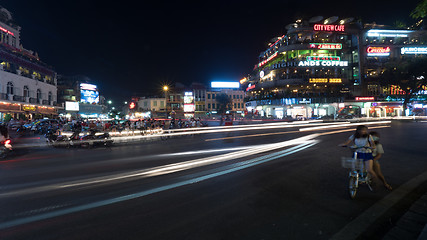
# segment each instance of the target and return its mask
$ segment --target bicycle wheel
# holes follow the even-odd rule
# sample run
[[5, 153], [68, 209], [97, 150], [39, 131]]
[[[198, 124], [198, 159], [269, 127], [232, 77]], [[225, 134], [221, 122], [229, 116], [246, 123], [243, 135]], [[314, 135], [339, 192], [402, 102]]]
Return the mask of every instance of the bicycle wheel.
[[349, 182], [349, 195], [351, 199], [354, 199], [356, 197], [358, 185], [357, 187], [357, 181], [358, 181], [356, 177], [350, 177]]

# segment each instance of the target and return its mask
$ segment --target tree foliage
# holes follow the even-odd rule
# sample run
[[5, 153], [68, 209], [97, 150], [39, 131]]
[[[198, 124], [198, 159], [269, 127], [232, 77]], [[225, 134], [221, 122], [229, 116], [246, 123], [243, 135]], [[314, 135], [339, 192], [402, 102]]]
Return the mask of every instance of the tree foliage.
[[427, 15], [427, 0], [422, 0], [411, 13], [410, 16], [415, 19], [422, 19], [426, 17]]
[[227, 110], [231, 109], [232, 99], [226, 94], [223, 93], [216, 96], [216, 100], [218, 107], [218, 113], [223, 114], [225, 114]]
[[385, 69], [383, 73], [380, 78], [381, 85], [386, 86], [394, 85], [399, 87], [405, 94], [403, 106], [405, 110], [406, 107], [413, 95], [418, 92], [424, 87], [427, 86], [427, 58], [412, 58], [410, 59], [400, 59], [393, 61], [391, 61], [385, 65]]

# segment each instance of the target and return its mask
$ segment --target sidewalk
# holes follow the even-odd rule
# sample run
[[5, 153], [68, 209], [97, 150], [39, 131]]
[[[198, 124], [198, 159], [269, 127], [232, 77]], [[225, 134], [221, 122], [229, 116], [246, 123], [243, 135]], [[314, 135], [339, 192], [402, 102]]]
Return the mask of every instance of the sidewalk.
[[427, 192], [417, 200], [410, 208], [399, 220], [393, 228], [384, 236], [383, 240], [398, 240], [403, 239], [408, 240], [412, 239], [417, 240], [427, 240]]

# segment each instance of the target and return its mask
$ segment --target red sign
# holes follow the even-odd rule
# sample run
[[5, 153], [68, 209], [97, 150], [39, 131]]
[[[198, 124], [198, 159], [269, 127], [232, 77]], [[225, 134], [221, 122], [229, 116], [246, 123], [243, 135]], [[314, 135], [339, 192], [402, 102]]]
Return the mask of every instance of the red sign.
[[129, 109], [134, 109], [136, 106], [137, 105], [133, 102], [132, 101], [129, 105]]
[[310, 48], [323, 49], [342, 49], [342, 44], [340, 43], [310, 43]]
[[246, 92], [247, 91], [254, 89], [256, 85], [254, 84], [255, 85], [251, 85], [246, 88]]
[[314, 30], [317, 31], [331, 31], [340, 32], [344, 32], [345, 28], [344, 25], [327, 25], [319, 24], [315, 24], [314, 26]]
[[374, 101], [375, 99], [375, 97], [371, 96], [373, 97], [355, 97], [355, 100], [358, 101]]
[[367, 53], [379, 53], [381, 54], [386, 53], [390, 53], [390, 47], [368, 47], [367, 49]]
[[338, 56], [307, 56], [307, 61], [340, 61], [340, 57]]

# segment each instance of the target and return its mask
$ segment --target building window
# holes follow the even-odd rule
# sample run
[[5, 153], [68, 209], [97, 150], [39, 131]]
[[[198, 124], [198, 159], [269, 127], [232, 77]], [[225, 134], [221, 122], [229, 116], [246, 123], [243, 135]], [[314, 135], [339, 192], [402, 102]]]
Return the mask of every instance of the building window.
[[239, 109], [240, 109], [240, 103], [237, 104]]
[[28, 86], [24, 86], [23, 89], [23, 97], [29, 97], [29, 90]]
[[49, 105], [51, 103], [52, 99], [52, 94], [50, 91], [48, 94], [48, 99]]
[[157, 105], [157, 101], [153, 101], [153, 106], [156, 107]]
[[7, 85], [7, 94], [9, 94], [13, 95], [14, 93], [14, 86], [12, 82], [8, 82]]
[[212, 99], [215, 99], [216, 97], [216, 95], [214, 94], [212, 94]]
[[236, 99], [236, 95], [233, 95], [233, 99]]
[[237, 104], [235, 102], [234, 104], [234, 108], [237, 108]]
[[212, 104], [212, 109], [217, 109], [215, 107], [215, 103]]
[[147, 103], [149, 102], [145, 101], [144, 102], [144, 107], [147, 107]]
[[42, 98], [41, 90], [39, 89], [37, 89], [37, 99], [39, 100], [43, 99]]
[[[211, 109], [211, 104], [208, 104], [208, 109]], [[208, 94], [208, 96], [209, 96], [209, 95]]]
[[211, 97], [211, 95], [209, 94], [207, 94], [207, 99], [210, 99]]
[[160, 107], [164, 107], [164, 101], [160, 101]]

